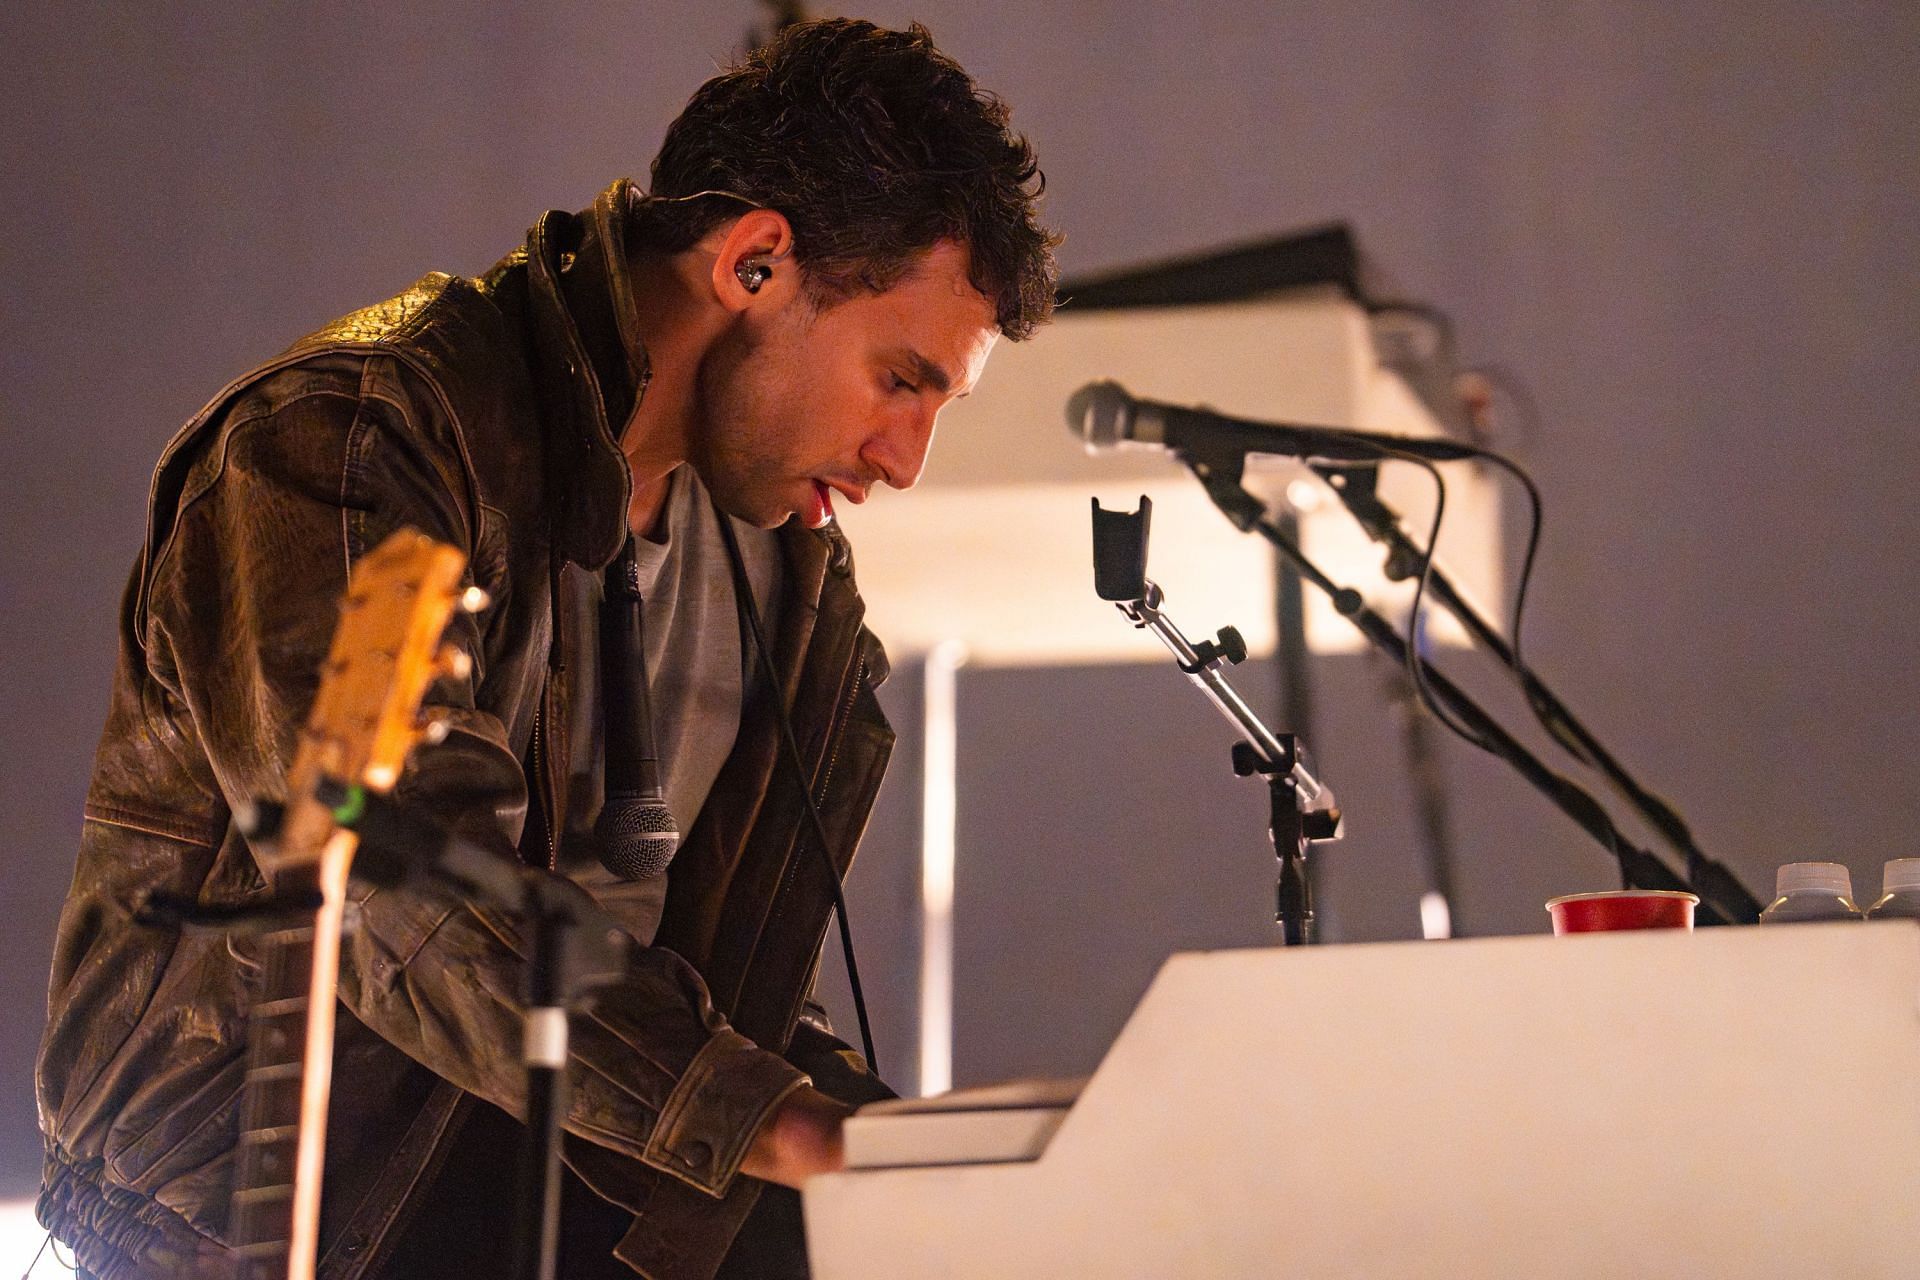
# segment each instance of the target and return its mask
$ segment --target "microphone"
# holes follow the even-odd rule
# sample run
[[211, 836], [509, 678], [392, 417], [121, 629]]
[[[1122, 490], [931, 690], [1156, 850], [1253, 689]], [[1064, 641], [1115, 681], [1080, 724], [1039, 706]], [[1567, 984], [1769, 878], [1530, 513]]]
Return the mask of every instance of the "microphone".
[[1410, 437], [1330, 427], [1294, 425], [1238, 418], [1205, 409], [1178, 406], [1132, 396], [1116, 382], [1105, 380], [1087, 384], [1070, 396], [1065, 410], [1069, 428], [1083, 440], [1089, 453], [1122, 446], [1161, 448], [1191, 461], [1218, 464], [1252, 454], [1371, 463], [1396, 455], [1450, 462], [1484, 456], [1483, 449], [1446, 439]]
[[643, 635], [643, 607], [631, 534], [618, 558], [609, 568], [600, 614], [601, 691], [605, 720], [604, 802], [594, 828], [602, 865], [623, 880], [649, 879], [663, 874], [677, 849], [679, 832], [660, 783], [649, 698]]

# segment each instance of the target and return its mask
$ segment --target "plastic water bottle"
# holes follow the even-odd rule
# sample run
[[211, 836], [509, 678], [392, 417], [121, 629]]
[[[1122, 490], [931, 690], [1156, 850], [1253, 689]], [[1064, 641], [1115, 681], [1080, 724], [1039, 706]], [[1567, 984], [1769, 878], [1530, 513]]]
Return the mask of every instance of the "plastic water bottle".
[[1850, 873], [1845, 865], [1829, 862], [1803, 862], [1784, 865], [1777, 871], [1775, 900], [1760, 914], [1762, 924], [1816, 922], [1863, 919], [1861, 911], [1852, 899]]
[[1866, 911], [1869, 919], [1920, 919], [1920, 857], [1886, 861], [1883, 874], [1883, 895]]

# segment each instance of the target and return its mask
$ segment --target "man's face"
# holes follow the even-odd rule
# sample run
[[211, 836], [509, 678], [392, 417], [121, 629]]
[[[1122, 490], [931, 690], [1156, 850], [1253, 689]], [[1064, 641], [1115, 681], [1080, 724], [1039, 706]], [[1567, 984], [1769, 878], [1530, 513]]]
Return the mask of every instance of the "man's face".
[[[692, 462], [722, 509], [761, 528], [774, 528], [795, 513], [811, 528], [829, 520], [835, 493], [858, 504], [876, 481], [904, 490], [918, 481], [940, 407], [973, 389], [998, 333], [992, 304], [968, 282], [966, 250], [944, 241], [926, 252], [906, 275], [882, 294], [864, 292], [817, 312], [797, 288], [778, 306], [749, 306], [710, 351], [699, 372]], [[773, 269], [797, 271], [789, 262]]]

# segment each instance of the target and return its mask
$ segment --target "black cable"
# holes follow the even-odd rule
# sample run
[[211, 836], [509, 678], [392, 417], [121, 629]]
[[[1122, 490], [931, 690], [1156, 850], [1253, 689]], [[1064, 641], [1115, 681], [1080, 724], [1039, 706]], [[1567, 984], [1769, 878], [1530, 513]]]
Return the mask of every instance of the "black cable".
[[[1524, 610], [1542, 536], [1544, 502], [1537, 485], [1523, 468], [1498, 452], [1477, 449], [1477, 457], [1508, 472], [1525, 489], [1530, 505], [1530, 526], [1512, 614], [1511, 641], [1504, 641], [1456, 592], [1447, 604], [1467, 624], [1469, 632], [1494, 651], [1520, 686], [1530, 712], [1553, 741], [1576, 760], [1600, 773], [1668, 843], [1686, 858], [1688, 884], [1730, 922], [1752, 922], [1760, 910], [1751, 893], [1732, 874], [1701, 851], [1689, 828], [1672, 805], [1636, 782], [1532, 671], [1524, 656]], [[1375, 502], [1373, 511], [1364, 510], [1344, 484], [1337, 490], [1369, 531], [1389, 542], [1404, 562], [1420, 555], [1418, 547], [1400, 530], [1391, 513]], [[1313, 469], [1332, 485], [1342, 468], [1316, 465]], [[1625, 848], [1616, 831], [1608, 833], [1606, 842], [1618, 852]]]
[[1435, 555], [1446, 509], [1447, 488], [1444, 478], [1433, 461], [1383, 446], [1370, 437], [1341, 435], [1363, 447], [1377, 451], [1381, 459], [1404, 461], [1419, 466], [1429, 474], [1435, 485], [1435, 507], [1425, 550], [1420, 556], [1421, 570], [1409, 612], [1404, 666], [1421, 705], [1452, 733], [1489, 754], [1499, 754], [1493, 744], [1447, 711], [1435, 695], [1426, 675], [1427, 660], [1422, 656], [1419, 642], [1421, 610], [1434, 567]]
[[806, 805], [821, 859], [832, 891], [848, 978], [868, 1067], [877, 1078], [879, 1071], [868, 1014], [856, 962], [848, 911], [838, 869], [833, 865], [829, 841], [793, 731], [749, 579], [730, 519], [716, 504], [714, 510], [729, 553], [738, 601], [748, 622], [768, 696], [773, 699], [785, 749]]
[[[1510, 627], [1511, 670], [1532, 715], [1554, 740], [1582, 763], [1597, 768], [1597, 763], [1538, 696], [1524, 658], [1523, 639], [1524, 611], [1543, 528], [1543, 498], [1532, 476], [1510, 458], [1490, 449], [1471, 445], [1476, 459], [1506, 471], [1523, 489], [1529, 502], [1530, 522], [1526, 548], [1516, 589]], [[1538, 427], [1538, 411], [1520, 381], [1494, 365], [1471, 371], [1504, 388], [1521, 405], [1530, 426]], [[1444, 316], [1418, 304], [1384, 303], [1372, 310], [1384, 313], [1405, 313], [1425, 319], [1434, 324], [1442, 350], [1451, 350], [1452, 332]], [[1421, 464], [1440, 481], [1433, 466], [1423, 460], [1383, 449], [1383, 455]], [[1437, 533], [1430, 538], [1422, 569], [1430, 571], [1437, 542]], [[1364, 436], [1341, 435], [1360, 444], [1370, 443]], [[1416, 604], [1427, 583], [1424, 570]], [[1421, 701], [1432, 709], [1423, 689]]]
[[[1535, 480], [1518, 464], [1496, 452], [1471, 446], [1475, 458], [1507, 472], [1520, 484], [1529, 502], [1529, 531], [1514, 600], [1510, 626], [1511, 669], [1532, 713], [1550, 735], [1584, 763], [1593, 763], [1588, 755], [1571, 741], [1535, 693], [1523, 655], [1523, 630], [1524, 612], [1543, 528], [1544, 502]], [[1422, 571], [1414, 599], [1415, 618], [1433, 572], [1445, 495], [1445, 483], [1431, 461], [1380, 446], [1369, 436], [1339, 432], [1343, 439], [1364, 447], [1378, 448], [1383, 459], [1409, 462], [1423, 467], [1434, 479], [1437, 492], [1436, 510], [1425, 551], [1420, 556]], [[1435, 706], [1421, 668], [1410, 660], [1409, 671], [1414, 677], [1421, 702], [1455, 733], [1485, 750], [1492, 750], [1484, 740], [1458, 726]], [[1410, 650], [1414, 630], [1409, 625]]]
[[1403, 458], [1426, 470], [1435, 485], [1435, 509], [1430, 526], [1426, 550], [1421, 559], [1422, 568], [1410, 607], [1407, 628], [1407, 671], [1422, 704], [1449, 730], [1484, 751], [1494, 753], [1492, 744], [1444, 709], [1434, 693], [1426, 675], [1427, 662], [1421, 651], [1421, 611], [1431, 578], [1439, 537], [1443, 526], [1447, 495], [1446, 483], [1438, 468], [1429, 459]]
[[[1523, 633], [1524, 613], [1543, 529], [1544, 501], [1537, 484], [1526, 470], [1504, 455], [1475, 447], [1475, 459], [1505, 471], [1522, 487], [1529, 504], [1529, 529], [1511, 615], [1508, 665], [1531, 713], [1552, 738], [1583, 764], [1594, 766], [1596, 762], [1552, 712], [1535, 687], [1534, 678], [1524, 656]], [[1437, 547], [1439, 522], [1438, 511], [1422, 559], [1422, 575], [1415, 599], [1416, 610], [1433, 569]], [[1426, 460], [1383, 449], [1382, 455], [1423, 466], [1434, 478], [1444, 500], [1444, 483], [1434, 465]], [[1423, 694], [1422, 701], [1432, 709]], [[1475, 741], [1485, 749], [1486, 743]]]
[[[1511, 459], [1475, 443], [1475, 457], [1507, 471], [1524, 487], [1531, 506], [1531, 524], [1526, 552], [1516, 592], [1511, 631], [1514, 672], [1531, 711], [1548, 733], [1583, 763], [1593, 765], [1591, 757], [1572, 742], [1536, 697], [1527, 680], [1528, 670], [1522, 660], [1521, 621], [1543, 523], [1543, 501], [1534, 480]], [[1365, 304], [1368, 315], [1404, 315], [1429, 324], [1435, 343], [1434, 357], [1452, 365], [1456, 343], [1450, 318], [1428, 304], [1385, 298]], [[1507, 393], [1519, 408], [1527, 428], [1523, 439], [1537, 433], [1540, 421], [1539, 408], [1522, 380], [1501, 365], [1489, 364], [1467, 370]], [[1383, 451], [1385, 455], [1422, 464], [1439, 479], [1432, 466], [1415, 458]], [[1429, 539], [1426, 563], [1430, 566], [1438, 535]], [[1422, 701], [1432, 709], [1432, 704], [1422, 689]], [[1425, 587], [1424, 573], [1415, 606]], [[1348, 437], [1358, 443], [1368, 443], [1364, 437]]]
[[[1651, 854], [1628, 845], [1602, 805], [1572, 781], [1551, 771], [1435, 666], [1429, 677], [1439, 682], [1437, 691], [1458, 707], [1463, 716], [1484, 723], [1484, 732], [1496, 755], [1505, 760], [1615, 856], [1627, 882], [1682, 889], [1687, 886]], [[1405, 644], [1394, 627], [1363, 602], [1354, 591], [1338, 586], [1313, 564], [1276, 523], [1263, 514], [1244, 527], [1258, 532], [1300, 566], [1304, 576], [1337, 603], [1335, 607], [1369, 640], [1398, 662], [1405, 659], [1393, 649]], [[1350, 605], [1339, 603], [1342, 597], [1352, 597]]]
[[1530, 529], [1514, 603], [1509, 644], [1512, 655], [1512, 673], [1532, 713], [1546, 731], [1581, 762], [1590, 765], [1595, 764], [1590, 755], [1562, 729], [1536, 690], [1532, 674], [1524, 656], [1523, 643], [1523, 624], [1524, 610], [1543, 527], [1543, 498], [1531, 476], [1517, 464], [1499, 454], [1489, 451], [1483, 455], [1484, 460], [1506, 471], [1520, 483], [1529, 500], [1531, 512]]
[[[1504, 470], [1521, 485], [1528, 498], [1530, 515], [1529, 531], [1512, 612], [1509, 668], [1533, 716], [1552, 738], [1583, 764], [1600, 767], [1535, 688], [1535, 678], [1526, 664], [1522, 644], [1524, 610], [1543, 527], [1544, 501], [1536, 483], [1521, 466], [1497, 452], [1474, 447], [1475, 458]], [[1423, 467], [1436, 483], [1436, 510], [1424, 553], [1420, 553], [1421, 569], [1409, 621], [1406, 664], [1420, 701], [1447, 729], [1490, 754], [1502, 754], [1492, 742], [1471, 730], [1442, 709], [1427, 679], [1428, 661], [1418, 653], [1419, 608], [1435, 566], [1445, 493], [1445, 482], [1432, 461], [1380, 446], [1370, 436], [1341, 433], [1344, 438], [1362, 446], [1378, 448], [1382, 458], [1408, 462]], [[1606, 840], [1617, 856], [1622, 848], [1618, 832], [1609, 822]]]
[[[1519, 465], [1496, 453], [1484, 454], [1486, 460], [1506, 470], [1524, 487], [1532, 506], [1532, 523], [1516, 596], [1509, 646], [1511, 653], [1510, 667], [1530, 711], [1541, 726], [1555, 742], [1582, 764], [1605, 773], [1610, 772], [1607, 763], [1598, 758], [1555, 708], [1532, 672], [1524, 656], [1522, 622], [1523, 612], [1541, 533], [1543, 500], [1534, 481]], [[1683, 849], [1691, 861], [1700, 856], [1697, 850]], [[1638, 784], [1626, 790], [1639, 793]], [[1689, 835], [1681, 844], [1691, 846]]]
[[[1582, 764], [1606, 774], [1638, 804], [1650, 802], [1663, 811], [1653, 821], [1670, 834], [1681, 833], [1679, 841], [1691, 864], [1701, 856], [1672, 808], [1635, 784], [1623, 785], [1609, 762], [1601, 759], [1583, 742], [1579, 731], [1557, 711], [1525, 659], [1523, 619], [1542, 534], [1544, 500], [1535, 481], [1523, 467], [1499, 452], [1475, 447], [1475, 458], [1507, 472], [1523, 489], [1530, 505], [1529, 531], [1512, 610], [1506, 663], [1532, 715], [1549, 737]], [[1502, 387], [1521, 407], [1531, 435], [1538, 430], [1540, 415], [1523, 382], [1498, 366], [1486, 366], [1472, 371]], [[1437, 540], [1429, 538], [1428, 567]], [[1390, 311], [1418, 309], [1395, 306], [1381, 308]], [[1420, 460], [1393, 455], [1409, 462]]]
[[[1526, 471], [1510, 459], [1493, 451], [1476, 449], [1475, 459], [1504, 470], [1520, 484], [1529, 501], [1529, 530], [1511, 615], [1509, 648], [1512, 655], [1512, 672], [1535, 715], [1557, 740], [1560, 736], [1529, 683], [1530, 670], [1524, 661], [1522, 640], [1524, 612], [1543, 528], [1543, 498], [1536, 483]], [[1434, 568], [1439, 523], [1437, 515], [1423, 560], [1422, 589]], [[1426, 460], [1395, 454], [1396, 459], [1419, 463], [1444, 487], [1436, 468]], [[1573, 747], [1573, 753], [1584, 762], [1590, 763], [1583, 752]]]

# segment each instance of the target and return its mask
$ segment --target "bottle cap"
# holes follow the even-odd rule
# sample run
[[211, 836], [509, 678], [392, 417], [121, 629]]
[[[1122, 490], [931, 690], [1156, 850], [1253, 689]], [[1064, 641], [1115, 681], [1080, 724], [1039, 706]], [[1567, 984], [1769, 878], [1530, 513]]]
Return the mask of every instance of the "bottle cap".
[[1903, 891], [1920, 890], [1920, 858], [1905, 858], [1886, 861], [1883, 875], [1883, 893], [1893, 893]]
[[1776, 879], [1776, 897], [1796, 893], [1822, 893], [1851, 898], [1851, 883], [1849, 870], [1845, 865], [1831, 862], [1797, 862], [1780, 866]]

